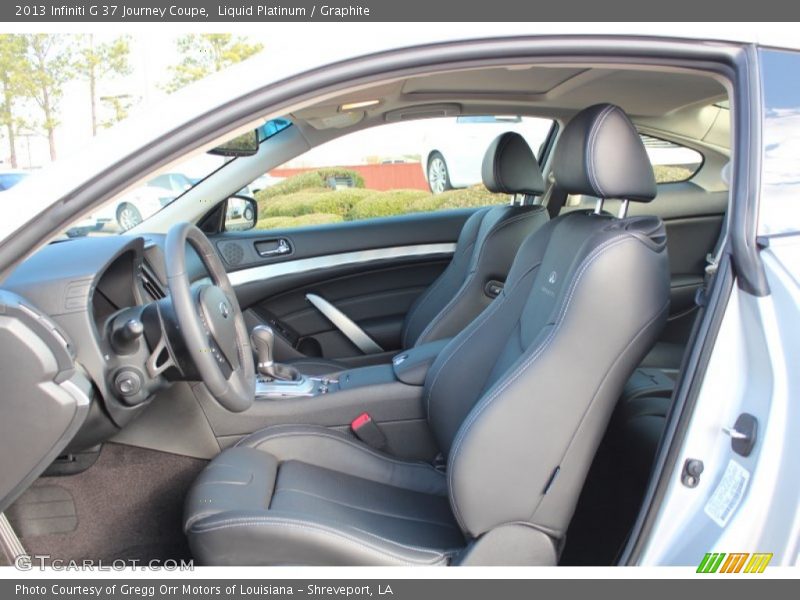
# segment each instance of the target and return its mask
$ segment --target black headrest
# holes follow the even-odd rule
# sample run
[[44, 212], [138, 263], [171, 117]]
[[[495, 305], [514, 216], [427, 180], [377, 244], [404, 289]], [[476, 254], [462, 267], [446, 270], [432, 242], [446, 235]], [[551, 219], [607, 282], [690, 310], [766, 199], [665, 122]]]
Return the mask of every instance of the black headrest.
[[620, 107], [610, 104], [598, 104], [582, 110], [566, 126], [558, 141], [553, 160], [554, 177], [559, 187], [567, 193], [644, 202], [652, 200], [656, 194], [656, 185], [652, 167], [640, 137], [626, 113]]
[[533, 152], [525, 140], [520, 134], [512, 132], [506, 132], [497, 137], [488, 148], [482, 161], [482, 178], [485, 186], [490, 192], [512, 194], [541, 195], [545, 188], [543, 177], [539, 165]]

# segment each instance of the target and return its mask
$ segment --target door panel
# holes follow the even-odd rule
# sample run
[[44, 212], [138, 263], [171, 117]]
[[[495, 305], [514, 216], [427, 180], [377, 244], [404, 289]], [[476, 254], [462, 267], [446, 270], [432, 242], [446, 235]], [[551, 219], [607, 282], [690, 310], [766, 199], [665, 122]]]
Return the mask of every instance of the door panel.
[[671, 275], [671, 296], [670, 315], [661, 340], [678, 344], [687, 342], [696, 311], [695, 298], [698, 289], [703, 285], [706, 256], [713, 251], [721, 231], [723, 216], [719, 215], [680, 219], [665, 220]]
[[[695, 294], [703, 282], [707, 255], [713, 251], [720, 234], [728, 199], [728, 191], [710, 192], [691, 182], [659, 184], [656, 198], [648, 203], [630, 203], [628, 216], [645, 215], [657, 215], [663, 219], [666, 227], [671, 279], [671, 302], [669, 319], [660, 341], [683, 345], [687, 341], [696, 312]], [[570, 202], [566, 210], [594, 209], [596, 199], [582, 196], [579, 202]], [[603, 208], [613, 214], [617, 214], [619, 201], [606, 201]]]
[[[385, 351], [390, 354], [400, 350], [400, 336], [405, 315], [419, 295], [425, 291], [446, 267], [450, 260], [460, 231], [474, 209], [465, 209], [305, 228], [222, 234], [213, 238], [234, 285], [241, 305], [247, 312], [249, 325], [261, 322], [270, 323], [284, 343], [276, 343], [276, 359], [285, 360], [302, 355], [345, 360], [354, 364], [370, 363], [379, 356], [366, 356], [317, 309], [307, 301], [306, 294], [313, 293], [328, 301], [358, 325]], [[260, 256], [258, 250], [266, 248], [272, 250], [281, 244], [291, 250]]]
[[[317, 294], [334, 305], [356, 323], [385, 350], [399, 350], [401, 329], [405, 315], [414, 301], [438, 276], [450, 261], [448, 256], [432, 260], [419, 261], [383, 268], [364, 268], [356, 273], [340, 277], [329, 277], [326, 272], [316, 274], [313, 281], [277, 295], [270, 295], [251, 308], [260, 316], [274, 316], [299, 337], [295, 347], [306, 347], [306, 354], [330, 358], [344, 358], [362, 353], [326, 319], [304, 296], [308, 293]], [[314, 353], [315, 345], [308, 342], [309, 338], [319, 343], [319, 351]]]
[[649, 204], [638, 205], [632, 213], [642, 212], [659, 215], [667, 229], [667, 243], [671, 278], [670, 315], [660, 341], [684, 345], [688, 339], [697, 310], [694, 301], [696, 292], [703, 284], [707, 254], [713, 252], [721, 231], [723, 216], [728, 203], [728, 191], [708, 192], [696, 184], [688, 182], [659, 184], [657, 197]]
[[663, 217], [666, 226], [671, 280], [671, 296], [670, 315], [660, 341], [684, 345], [687, 341], [696, 314], [695, 297], [697, 291], [703, 284], [707, 255], [713, 251], [719, 237], [728, 199], [728, 191], [709, 192], [691, 182], [659, 184], [657, 197], [649, 204], [632, 204], [630, 214], [653, 214]]
[[[213, 237], [228, 273], [245, 272], [259, 266], [289, 263], [303, 259], [317, 258], [373, 249], [455, 242], [465, 222], [475, 209], [454, 210], [401, 216], [311, 227], [224, 233]], [[276, 240], [286, 240], [290, 252], [262, 256], [258, 254], [257, 245]]]

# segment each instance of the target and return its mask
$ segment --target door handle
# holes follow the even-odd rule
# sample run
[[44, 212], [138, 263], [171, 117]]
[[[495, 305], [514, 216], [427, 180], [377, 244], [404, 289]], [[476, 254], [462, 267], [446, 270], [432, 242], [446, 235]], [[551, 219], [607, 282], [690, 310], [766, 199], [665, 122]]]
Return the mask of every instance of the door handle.
[[256, 242], [255, 245], [256, 252], [262, 257], [268, 257], [286, 255], [292, 253], [292, 248], [290, 242], [284, 238], [279, 239]]
[[316, 308], [348, 339], [360, 350], [365, 354], [371, 354], [383, 352], [382, 348], [356, 323], [335, 306], [323, 298], [315, 294], [308, 293], [305, 298]]

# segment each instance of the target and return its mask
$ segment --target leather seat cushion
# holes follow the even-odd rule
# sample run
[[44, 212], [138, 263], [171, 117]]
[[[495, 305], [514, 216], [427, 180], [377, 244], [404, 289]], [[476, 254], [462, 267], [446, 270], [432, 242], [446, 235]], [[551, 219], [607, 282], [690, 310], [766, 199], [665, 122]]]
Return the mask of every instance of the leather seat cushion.
[[379, 453], [343, 433], [316, 426], [276, 426], [244, 439], [239, 445], [217, 456], [203, 473], [187, 499], [185, 527], [195, 558], [204, 563], [240, 565], [253, 564], [324, 565], [334, 564], [367, 565], [442, 564], [465, 545], [463, 536], [452, 516], [443, 475], [425, 463], [401, 461]]

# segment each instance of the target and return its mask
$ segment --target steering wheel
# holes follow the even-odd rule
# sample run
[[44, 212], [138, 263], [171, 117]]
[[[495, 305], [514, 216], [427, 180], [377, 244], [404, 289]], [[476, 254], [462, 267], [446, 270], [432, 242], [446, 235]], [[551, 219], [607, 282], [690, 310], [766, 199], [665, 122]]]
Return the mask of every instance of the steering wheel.
[[[242, 412], [253, 404], [255, 393], [255, 369], [247, 330], [238, 301], [220, 259], [205, 234], [193, 224], [183, 222], [172, 226], [167, 235], [165, 248], [167, 280], [172, 304], [184, 344], [203, 382], [219, 403], [232, 412]], [[187, 268], [186, 242], [193, 247], [204, 264], [214, 284], [192, 287]]]

